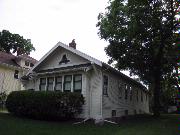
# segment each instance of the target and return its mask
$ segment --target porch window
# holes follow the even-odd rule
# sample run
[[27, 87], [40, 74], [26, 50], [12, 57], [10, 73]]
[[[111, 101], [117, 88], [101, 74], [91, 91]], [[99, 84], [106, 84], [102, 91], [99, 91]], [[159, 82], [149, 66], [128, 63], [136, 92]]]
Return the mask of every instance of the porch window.
[[47, 81], [47, 90], [52, 91], [54, 90], [53, 87], [54, 78], [53, 77], [49, 77]]
[[64, 77], [64, 92], [71, 92], [71, 88], [72, 76], [71, 75], [67, 75], [65, 76]]
[[103, 78], [103, 95], [108, 95], [108, 76], [104, 75]]
[[56, 77], [55, 78], [55, 90], [58, 91], [62, 91], [62, 77], [60, 76]]
[[46, 89], [46, 78], [40, 78], [40, 84], [39, 89], [43, 91], [47, 90]]
[[78, 75], [74, 75], [73, 81], [74, 91], [75, 92], [80, 92], [81, 94], [82, 88], [82, 75], [80, 74]]

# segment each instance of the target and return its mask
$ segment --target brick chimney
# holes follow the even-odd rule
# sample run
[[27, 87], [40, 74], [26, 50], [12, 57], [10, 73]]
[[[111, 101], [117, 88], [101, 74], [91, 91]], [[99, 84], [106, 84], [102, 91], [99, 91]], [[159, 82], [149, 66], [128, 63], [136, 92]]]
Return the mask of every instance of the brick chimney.
[[69, 47], [73, 47], [72, 48], [76, 49], [76, 45], [75, 40], [74, 38], [70, 44], [69, 42]]

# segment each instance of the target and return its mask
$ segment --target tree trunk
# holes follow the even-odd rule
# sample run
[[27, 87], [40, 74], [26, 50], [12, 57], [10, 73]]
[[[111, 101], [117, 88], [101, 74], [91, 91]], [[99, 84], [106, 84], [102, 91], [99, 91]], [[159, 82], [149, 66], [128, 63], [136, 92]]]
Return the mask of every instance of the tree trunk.
[[160, 115], [160, 95], [161, 83], [160, 85], [161, 82], [161, 78], [160, 73], [156, 73], [154, 76], [154, 84], [153, 93], [154, 99], [153, 110], [153, 114], [155, 117], [159, 117]]

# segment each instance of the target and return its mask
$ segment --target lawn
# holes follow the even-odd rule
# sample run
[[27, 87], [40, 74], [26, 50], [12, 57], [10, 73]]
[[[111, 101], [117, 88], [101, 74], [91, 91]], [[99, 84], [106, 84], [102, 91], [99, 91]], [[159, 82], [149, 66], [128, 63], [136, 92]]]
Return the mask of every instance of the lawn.
[[7, 113], [1, 111], [0, 114], [0, 135], [180, 135], [180, 129], [178, 129], [179, 123], [178, 118], [179, 120], [180, 115], [163, 115], [159, 118], [157, 119], [150, 117], [132, 118], [134, 119], [123, 120], [120, 125], [105, 124], [104, 126], [96, 126], [92, 123], [76, 125], [72, 125], [72, 122], [52, 122], [42, 121], [27, 119], [18, 118]]

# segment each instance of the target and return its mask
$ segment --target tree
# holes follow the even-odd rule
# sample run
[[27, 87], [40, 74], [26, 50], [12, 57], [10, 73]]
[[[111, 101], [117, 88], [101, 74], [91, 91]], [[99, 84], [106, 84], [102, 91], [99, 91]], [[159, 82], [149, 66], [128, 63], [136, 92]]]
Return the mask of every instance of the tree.
[[17, 53], [17, 55], [24, 54], [25, 54], [29, 55], [31, 51], [35, 51], [35, 49], [32, 44], [30, 39], [24, 39], [23, 36], [18, 35], [20, 34], [13, 34], [11, 33], [7, 30], [2, 30], [2, 32], [0, 32], [0, 51], [3, 51], [7, 53], [11, 53], [12, 50], [13, 53]]
[[109, 63], [116, 62], [115, 66], [120, 70], [130, 70], [131, 75], [135, 75], [139, 76], [142, 81], [146, 84], [153, 89], [153, 93], [154, 99], [153, 108], [154, 116], [160, 116], [160, 98], [162, 87], [162, 81], [168, 76], [173, 75], [178, 61], [180, 46], [177, 46], [177, 42], [180, 38], [178, 37], [177, 30], [178, 23], [175, 18], [175, 13], [179, 5], [175, 3], [175, 0], [127, 0], [109, 0], [110, 5], [106, 9], [106, 13], [100, 13], [98, 17], [98, 21], [97, 26], [99, 29], [98, 33], [101, 39], [104, 39], [110, 43], [105, 49], [106, 53], [110, 58]]

